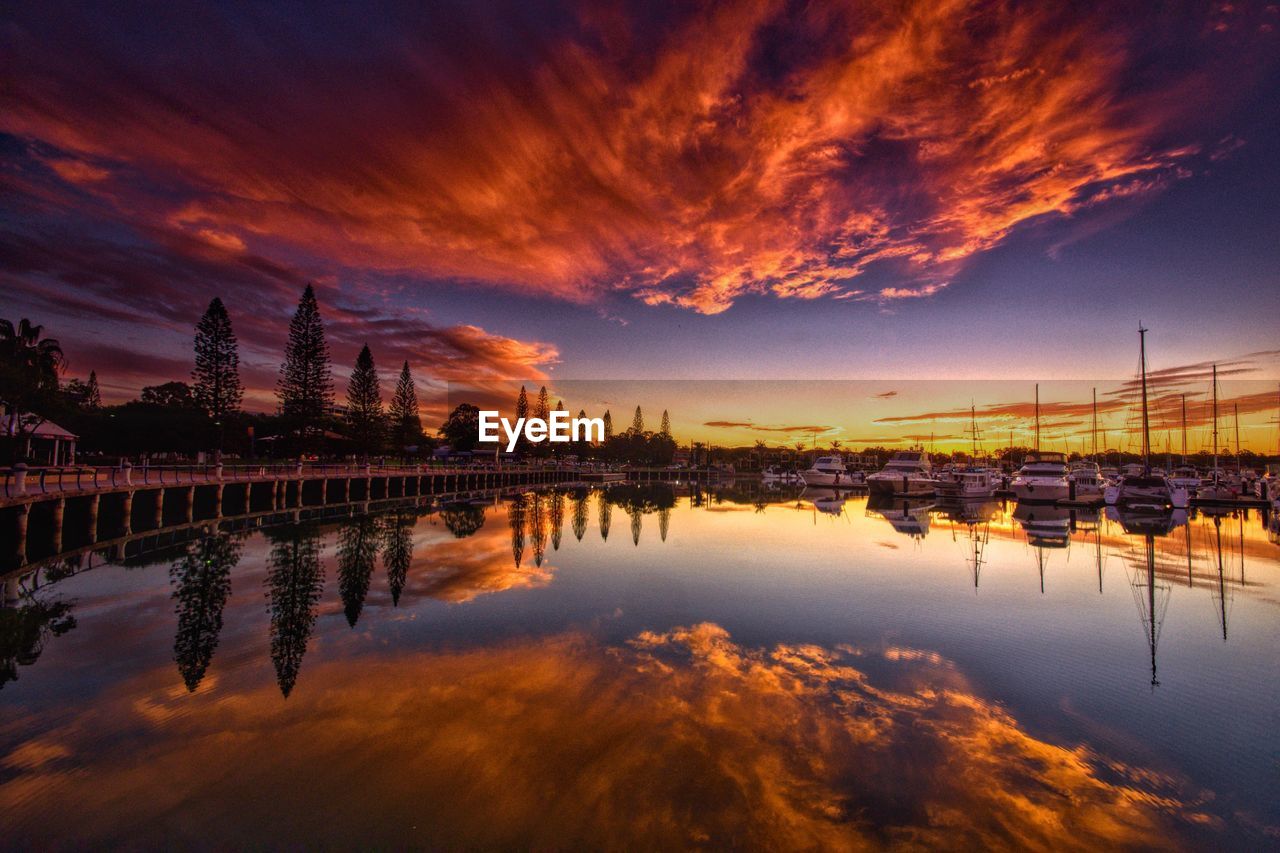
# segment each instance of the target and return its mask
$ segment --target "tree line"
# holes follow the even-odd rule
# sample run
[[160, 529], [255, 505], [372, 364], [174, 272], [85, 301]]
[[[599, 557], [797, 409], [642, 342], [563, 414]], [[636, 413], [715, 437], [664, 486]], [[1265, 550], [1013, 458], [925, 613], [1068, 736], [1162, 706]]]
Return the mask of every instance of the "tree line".
[[[292, 317], [275, 387], [278, 408], [272, 415], [244, 412], [239, 343], [228, 311], [220, 298], [213, 298], [195, 326], [190, 381], [176, 380], [143, 387], [136, 399], [117, 405], [104, 405], [97, 372], [62, 382], [67, 362], [58, 340], [44, 336], [42, 327], [23, 319], [17, 325], [0, 319], [0, 400], [4, 403], [11, 462], [30, 458], [32, 436], [45, 420], [55, 421], [80, 437], [80, 451], [116, 456], [168, 453], [190, 455], [209, 450], [245, 456], [295, 456], [321, 453], [409, 456], [434, 448], [436, 441], [424, 434], [414, 378], [408, 360], [403, 362], [389, 402], [384, 406], [381, 382], [373, 353], [366, 343], [358, 353], [347, 383], [344, 405], [336, 404], [332, 361], [315, 289], [307, 284]], [[647, 430], [638, 405], [629, 428], [615, 433], [611, 411], [604, 412], [604, 442], [571, 446], [521, 443], [520, 453], [531, 456], [576, 455], [580, 457], [655, 464], [669, 464], [677, 448], [665, 410], [659, 431]], [[475, 450], [478, 433], [478, 407], [464, 403], [453, 410], [435, 432], [457, 452]], [[516, 401], [517, 417], [548, 417], [552, 410], [547, 388], [543, 385], [532, 404], [523, 385]], [[560, 400], [555, 410], [567, 411]]]

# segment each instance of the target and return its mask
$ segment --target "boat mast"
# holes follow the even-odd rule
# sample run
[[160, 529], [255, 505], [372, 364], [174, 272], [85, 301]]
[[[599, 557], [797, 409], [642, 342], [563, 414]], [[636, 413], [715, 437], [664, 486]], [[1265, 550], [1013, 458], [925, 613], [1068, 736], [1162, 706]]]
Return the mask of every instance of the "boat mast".
[[971, 402], [971, 425], [973, 449], [972, 450], [972, 460], [976, 465], [978, 453], [978, 442], [976, 424], [976, 406]]
[[1234, 423], [1236, 450], [1237, 473], [1242, 470], [1242, 466], [1240, 440], [1238, 412], [1238, 403], [1233, 403]]
[[1186, 409], [1186, 395], [1184, 392], [1181, 397], [1182, 433], [1182, 457], [1181, 464], [1186, 466], [1187, 446], [1187, 432]]
[[1150, 474], [1150, 448], [1147, 386], [1145, 352], [1145, 335], [1147, 330], [1140, 325], [1139, 331], [1140, 339], [1140, 362], [1142, 393], [1142, 425], [1143, 431], [1142, 450], [1144, 474]]
[[1092, 390], [1092, 398], [1093, 396], [1092, 406], [1091, 440], [1092, 444], [1091, 453], [1093, 462], [1097, 462], [1097, 403], [1096, 386]]
[[1219, 442], [1218, 441], [1218, 402], [1216, 372], [1216, 364], [1214, 364], [1212, 370], [1212, 391], [1213, 407], [1212, 411], [1213, 419], [1212, 433], [1213, 449], [1213, 465], [1215, 480], [1217, 475]]
[[1037, 382], [1035, 388], [1035, 450], [1037, 454], [1040, 449], [1040, 426], [1039, 403], [1039, 387]]

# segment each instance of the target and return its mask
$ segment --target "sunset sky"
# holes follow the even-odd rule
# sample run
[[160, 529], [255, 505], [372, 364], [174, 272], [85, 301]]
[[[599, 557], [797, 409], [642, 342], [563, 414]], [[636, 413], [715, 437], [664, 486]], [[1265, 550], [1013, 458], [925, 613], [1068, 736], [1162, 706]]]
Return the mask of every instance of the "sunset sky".
[[[1029, 401], [1035, 380], [1118, 380], [1134, 374], [1139, 320], [1151, 329], [1151, 367], [1183, 371], [1187, 389], [1204, 397], [1206, 362], [1233, 361], [1255, 424], [1245, 442], [1273, 448], [1280, 306], [1280, 3], [1062, 4], [910, 0], [889, 3], [445, 3], [370, 10], [358, 4], [280, 4], [237, 9], [177, 2], [130, 11], [113, 5], [9, 4], [0, 31], [0, 316], [29, 317], [62, 342], [75, 377], [95, 369], [108, 400], [130, 399], [142, 385], [189, 377], [192, 328], [212, 296], [224, 299], [241, 342], [247, 409], [270, 410], [288, 320], [305, 283], [316, 284], [340, 381], [366, 341], [388, 381], [407, 358], [437, 409], [447, 382], [657, 379], [832, 379], [899, 380], [1020, 380], [918, 397], [885, 403], [889, 413], [836, 415], [821, 396], [761, 413], [750, 394], [713, 412], [701, 391], [663, 401], [686, 434], [747, 444], [765, 426], [834, 426], [851, 441], [864, 424], [902, 439], [938, 412]], [[610, 406], [626, 424], [636, 397], [593, 388], [570, 408]]]

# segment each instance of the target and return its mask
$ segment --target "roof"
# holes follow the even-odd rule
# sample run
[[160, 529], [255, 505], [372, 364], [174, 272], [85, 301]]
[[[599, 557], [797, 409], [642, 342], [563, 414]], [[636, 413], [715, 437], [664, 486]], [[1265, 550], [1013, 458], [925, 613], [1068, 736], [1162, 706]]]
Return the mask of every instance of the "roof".
[[[26, 433], [31, 437], [44, 439], [75, 440], [77, 436], [64, 428], [49, 420], [44, 420], [33, 430]], [[0, 435], [11, 436], [16, 430], [16, 426], [19, 419], [28, 419], [33, 416], [23, 414], [13, 419], [7, 416], [0, 418]], [[11, 430], [11, 424], [15, 429]]]

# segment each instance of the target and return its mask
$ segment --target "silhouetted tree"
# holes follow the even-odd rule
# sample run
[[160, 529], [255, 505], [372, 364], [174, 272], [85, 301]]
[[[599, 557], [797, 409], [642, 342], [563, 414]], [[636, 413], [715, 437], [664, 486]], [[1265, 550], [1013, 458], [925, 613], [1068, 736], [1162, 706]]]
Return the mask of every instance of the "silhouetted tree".
[[398, 606], [398, 602], [407, 580], [407, 573], [412, 561], [413, 542], [412, 535], [414, 516], [404, 513], [396, 513], [388, 518], [384, 530], [383, 554], [382, 559], [388, 580], [388, 584], [394, 606]]
[[196, 405], [217, 424], [218, 448], [222, 447], [226, 418], [239, 410], [243, 394], [238, 368], [239, 363], [238, 346], [227, 311], [219, 298], [215, 297], [196, 326], [194, 345], [195, 366], [192, 373], [193, 385], [192, 393]]
[[218, 644], [223, 622], [223, 612], [230, 593], [232, 568], [239, 562], [241, 551], [240, 543], [224, 533], [204, 537], [190, 544], [184, 557], [171, 566], [170, 575], [177, 619], [177, 627], [174, 640], [174, 659], [187, 690], [193, 692], [203, 678]]
[[661, 507], [658, 511], [660, 539], [664, 542], [666, 541], [669, 529], [671, 514], [671, 507]]
[[516, 409], [516, 419], [528, 418], [529, 412], [529, 406], [526, 388], [522, 384], [517, 398]]
[[610, 410], [606, 410], [602, 418], [604, 426], [604, 439], [606, 443], [613, 437], [613, 424]]
[[344, 606], [344, 612], [350, 627], [355, 628], [368, 592], [380, 542], [379, 538], [378, 521], [374, 516], [365, 515], [353, 518], [341, 527], [338, 534], [337, 554], [339, 594]]
[[453, 450], [463, 452], [472, 450], [477, 443], [479, 424], [479, 409], [474, 405], [463, 403], [456, 407], [439, 429], [439, 434], [446, 440]]
[[315, 431], [319, 430], [332, 405], [333, 397], [332, 378], [329, 352], [313, 286], [307, 285], [289, 327], [289, 335], [277, 388], [282, 414], [288, 423], [298, 431], [301, 444], [305, 449]]
[[637, 406], [633, 417], [633, 421], [631, 427], [631, 432], [638, 435], [644, 433], [644, 421], [640, 405]]
[[408, 360], [403, 365], [389, 408], [389, 418], [397, 451], [403, 451], [406, 447], [416, 446], [422, 441], [422, 431], [415, 385], [411, 375]]
[[191, 387], [186, 383], [179, 381], [171, 381], [159, 385], [145, 386], [141, 389], [140, 401], [145, 404], [167, 408], [190, 410], [197, 408]]
[[320, 558], [321, 548], [320, 536], [314, 528], [294, 525], [273, 547], [269, 557], [269, 570], [266, 580], [270, 626], [271, 655], [282, 694], [286, 699], [295, 685], [316, 619], [316, 607], [323, 589], [324, 575]]
[[674, 441], [671, 430], [670, 421], [668, 412], [664, 408], [662, 415], [660, 431], [660, 436], [667, 440]]
[[8, 422], [7, 435], [12, 438], [12, 457], [15, 462], [29, 454], [29, 435], [47, 419], [49, 409], [55, 405], [59, 389], [59, 378], [65, 366], [65, 358], [57, 340], [42, 337], [43, 327], [22, 318], [16, 326], [8, 320], [0, 320], [0, 400], [7, 409], [5, 413]]
[[63, 395], [70, 404], [85, 411], [92, 412], [101, 408], [101, 395], [95, 371], [91, 371], [87, 381], [82, 381], [77, 378], [70, 379], [63, 388]]
[[363, 456], [377, 452], [381, 445], [385, 417], [381, 400], [380, 385], [371, 351], [366, 344], [359, 353], [348, 385], [346, 417], [353, 442]]
[[630, 526], [634, 545], [638, 547], [638, 542], [642, 528], [643, 513], [639, 508], [629, 509]]

